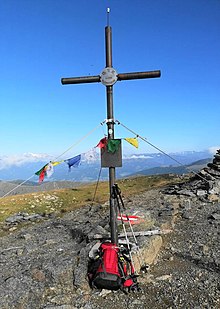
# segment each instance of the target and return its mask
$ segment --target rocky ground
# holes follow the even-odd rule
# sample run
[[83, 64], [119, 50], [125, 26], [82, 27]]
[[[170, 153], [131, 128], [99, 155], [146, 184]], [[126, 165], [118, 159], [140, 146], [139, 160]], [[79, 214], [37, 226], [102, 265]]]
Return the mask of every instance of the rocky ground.
[[220, 201], [216, 197], [214, 202], [203, 197], [169, 194], [158, 190], [151, 190], [125, 201], [125, 205], [130, 213], [138, 212], [144, 219], [140, 225], [135, 226], [135, 229], [147, 230], [159, 228], [173, 230], [169, 233], [161, 236], [139, 237], [142, 256], [151, 265], [147, 273], [140, 273], [139, 282], [142, 291], [126, 294], [121, 291], [117, 292], [90, 290], [86, 277], [88, 261], [88, 252], [96, 242], [92, 237], [96, 234], [105, 234], [109, 231], [108, 222], [108, 205], [88, 206], [59, 218], [52, 217], [40, 223], [13, 232], [13, 221], [11, 228], [11, 235], [0, 238], [0, 263], [1, 267], [0, 282], [0, 309], [56, 309], [135, 308], [139, 309], [143, 308], [220, 308], [220, 242], [219, 237], [220, 215]]
[[140, 280], [141, 292], [127, 295], [112, 293], [103, 298], [100, 305], [100, 296], [93, 296], [92, 299], [93, 306], [90, 308], [123, 308], [123, 306], [130, 309], [135, 308], [195, 308], [199, 309], [204, 308], [220, 308], [220, 239], [219, 235], [220, 217], [220, 204], [203, 203], [194, 201], [190, 206], [190, 209], [179, 209], [174, 227], [173, 232], [165, 236], [163, 246], [159, 254], [156, 262], [147, 274], [141, 276]]

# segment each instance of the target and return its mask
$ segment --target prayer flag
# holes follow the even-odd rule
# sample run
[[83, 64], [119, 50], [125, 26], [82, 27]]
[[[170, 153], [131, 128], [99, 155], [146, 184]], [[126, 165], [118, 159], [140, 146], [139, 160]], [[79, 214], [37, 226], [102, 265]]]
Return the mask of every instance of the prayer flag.
[[119, 139], [109, 139], [107, 144], [107, 148], [108, 152], [113, 153], [114, 153], [119, 149], [121, 140]]
[[49, 177], [53, 174], [54, 170], [53, 168], [53, 164], [50, 162], [45, 168], [47, 178], [48, 177]]
[[39, 177], [39, 183], [43, 182], [45, 175], [46, 172], [45, 169], [43, 169], [40, 174]]
[[48, 163], [41, 168], [40, 170], [35, 173], [35, 175], [38, 175], [39, 177], [39, 183], [43, 182], [43, 181], [45, 177], [45, 176], [50, 177], [53, 173], [53, 167], [51, 163], [52, 162]]
[[72, 158], [65, 160], [65, 163], [66, 161], [69, 167], [69, 172], [71, 169], [71, 167], [78, 167], [80, 163], [81, 159], [81, 155], [82, 154], [78, 155]]
[[51, 161], [51, 163], [54, 167], [55, 166], [60, 164], [65, 161], [63, 160], [61, 161]]
[[99, 142], [96, 147], [97, 147], [101, 148], [99, 149], [106, 148], [107, 144], [107, 140], [108, 142], [107, 137], [103, 137], [105, 138], [102, 138]]
[[35, 175], [39, 176], [39, 183], [43, 182], [45, 175], [46, 171], [46, 167], [49, 165], [47, 164], [43, 166], [40, 170], [35, 173]]
[[38, 177], [45, 168], [48, 164], [48, 163], [45, 165], [39, 170], [34, 174], [37, 175], [38, 175]]
[[91, 149], [87, 152], [82, 154], [82, 158], [81, 156], [82, 161], [86, 161], [90, 163], [96, 161], [97, 157], [97, 155], [96, 148], [93, 148]]
[[139, 144], [138, 146], [138, 139], [136, 138], [125, 138], [126, 141], [135, 147], [138, 148]]

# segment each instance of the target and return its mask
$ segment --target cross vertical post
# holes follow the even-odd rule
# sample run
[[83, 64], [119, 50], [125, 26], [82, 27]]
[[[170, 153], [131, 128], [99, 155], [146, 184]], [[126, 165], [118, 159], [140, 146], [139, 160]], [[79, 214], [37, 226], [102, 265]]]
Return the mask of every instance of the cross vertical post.
[[[160, 77], [161, 74], [159, 70], [141, 72], [121, 73], [118, 74], [112, 66], [112, 32], [111, 28], [108, 24], [105, 28], [105, 38], [106, 60], [106, 66], [103, 70], [100, 75], [79, 77], [61, 78], [62, 85], [100, 82], [106, 87], [107, 107], [107, 118], [106, 122], [108, 131], [108, 140], [114, 139], [114, 125], [113, 100], [113, 85], [118, 81], [138, 79], [151, 78], [155, 78]], [[113, 193], [113, 187], [115, 184], [115, 167], [109, 167], [109, 189], [110, 195], [109, 199], [110, 203], [110, 216], [111, 238], [111, 242], [117, 245], [118, 243], [117, 211], [115, 201]]]
[[[111, 242], [115, 244], [118, 244], [118, 237], [117, 218], [117, 214], [116, 209], [115, 200], [113, 196], [113, 186], [115, 183], [115, 167], [109, 167], [109, 188], [110, 196], [109, 200], [110, 204], [110, 216], [111, 238]], [[108, 139], [114, 139], [114, 123], [113, 100], [113, 85], [107, 85], [106, 87], [107, 105], [107, 117], [108, 135]], [[112, 68], [112, 34], [111, 27], [106, 25], [105, 29], [105, 33], [106, 53], [106, 68]]]

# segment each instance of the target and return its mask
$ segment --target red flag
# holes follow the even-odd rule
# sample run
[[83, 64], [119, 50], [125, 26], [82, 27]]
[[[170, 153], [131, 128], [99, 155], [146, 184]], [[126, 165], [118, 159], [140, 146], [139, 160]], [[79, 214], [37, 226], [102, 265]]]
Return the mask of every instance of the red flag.
[[46, 172], [46, 171], [48, 164], [48, 163], [45, 165], [39, 170], [34, 174], [38, 176], [39, 176], [39, 183], [43, 182]]
[[105, 138], [102, 138], [99, 142], [96, 147], [97, 147], [101, 148], [99, 149], [106, 148], [107, 144], [107, 137], [103, 137]]
[[44, 167], [40, 173], [39, 178], [39, 183], [43, 182], [45, 176], [46, 170]]

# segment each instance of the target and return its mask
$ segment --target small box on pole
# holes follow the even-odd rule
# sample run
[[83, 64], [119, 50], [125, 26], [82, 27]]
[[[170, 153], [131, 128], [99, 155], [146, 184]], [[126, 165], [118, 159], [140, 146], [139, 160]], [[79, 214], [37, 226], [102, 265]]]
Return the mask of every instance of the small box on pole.
[[116, 146], [113, 152], [112, 150], [110, 151], [109, 152], [108, 147], [104, 148], [101, 149], [101, 167], [105, 168], [116, 167], [122, 167], [122, 154], [121, 139], [110, 139], [112, 140], [108, 140], [113, 143], [116, 142], [117, 144], [117, 148]]

